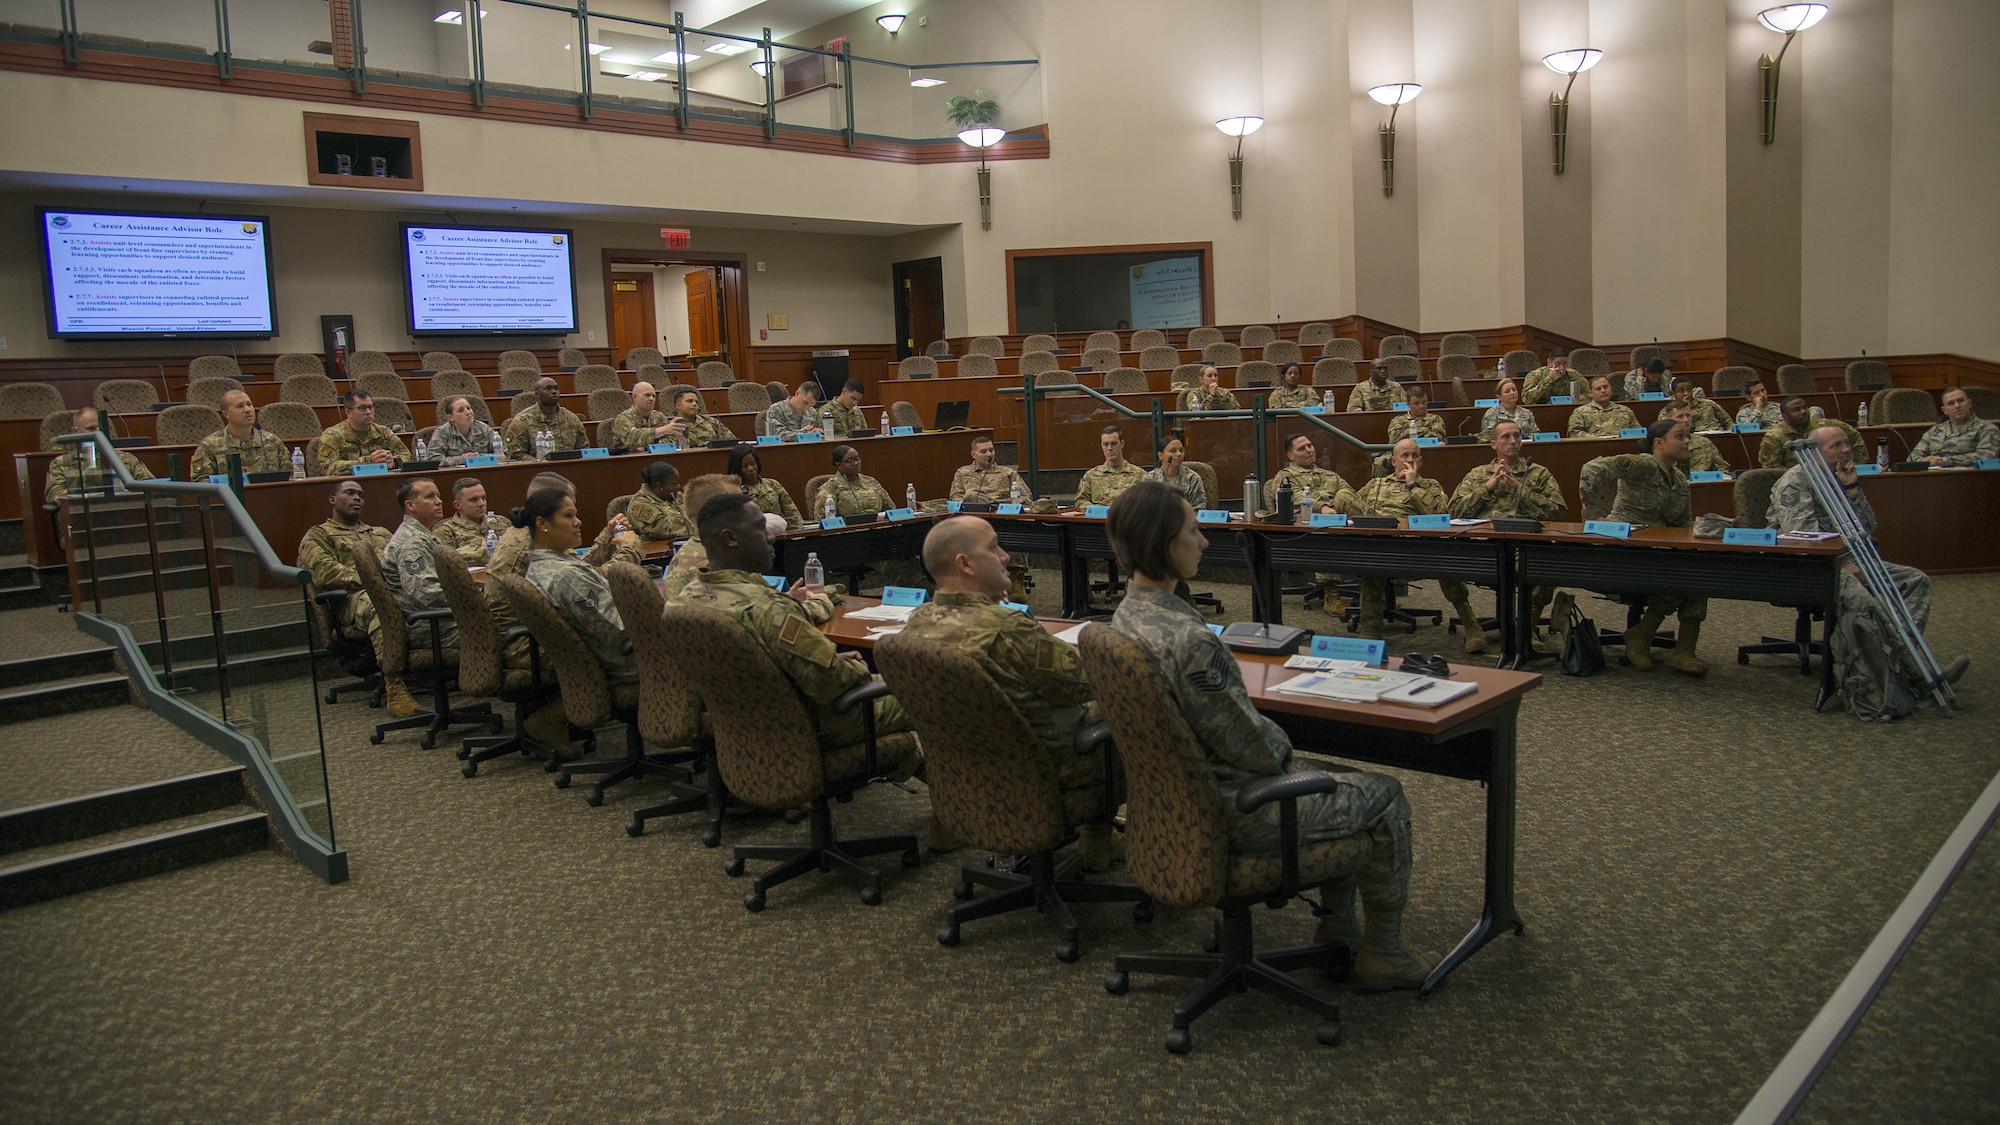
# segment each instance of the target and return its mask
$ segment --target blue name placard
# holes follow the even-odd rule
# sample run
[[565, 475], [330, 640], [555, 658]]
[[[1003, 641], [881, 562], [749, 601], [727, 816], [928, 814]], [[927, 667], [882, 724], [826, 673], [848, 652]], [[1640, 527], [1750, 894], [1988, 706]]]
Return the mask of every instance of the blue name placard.
[[913, 510], [908, 508], [897, 508], [884, 511], [884, 518], [890, 521], [900, 521], [912, 519], [915, 514]]
[[1643, 392], [1638, 395], [1638, 401], [1664, 401], [1668, 396], [1662, 392]]
[[825, 440], [825, 436], [823, 432], [817, 431], [802, 431], [796, 435], [796, 441], [804, 443], [817, 442]]
[[1032, 618], [1033, 614], [1032, 608], [1025, 604], [1008, 601], [1003, 599], [998, 603], [1003, 607], [1017, 611], [1027, 615]]
[[1345, 528], [1348, 524], [1348, 515], [1337, 513], [1312, 513], [1309, 518], [1308, 526], [1315, 528]]
[[677, 445], [673, 442], [655, 442], [648, 445], [648, 452], [653, 453], [667, 453], [677, 451]]
[[1108, 518], [1108, 505], [1096, 504], [1098, 505], [1090, 505], [1085, 508], [1085, 515], [1090, 518], [1101, 519]]
[[1991, 469], [2000, 469], [2000, 458], [1981, 458], [1976, 461], [1975, 467], [1982, 470]]
[[1549, 404], [1554, 405], [1569, 405], [1574, 403], [1574, 397], [1570, 395], [1557, 395], [1549, 397]]
[[1483, 408], [1493, 407], [1499, 405], [1499, 399], [1495, 398], [1475, 399], [1473, 406]]
[[594, 459], [605, 458], [610, 455], [609, 449], [604, 447], [586, 447], [580, 450], [581, 457], [584, 459]]
[[1415, 443], [1420, 447], [1426, 447], [1437, 446], [1441, 444], [1441, 440], [1435, 437], [1421, 436], [1413, 439]]
[[1215, 510], [1206, 509], [1197, 511], [1198, 523], [1205, 524], [1226, 524], [1229, 520], [1229, 512], [1225, 510]]
[[1871, 462], [1859, 463], [1855, 466], [1855, 470], [1858, 475], [1879, 475], [1881, 472], [1880, 466]]
[[206, 477], [206, 482], [211, 484], [224, 485], [229, 484], [229, 478], [227, 474], [211, 474]]
[[1690, 481], [1695, 483], [1727, 481], [1727, 474], [1721, 471], [1710, 471], [1698, 471], [1690, 474]]
[[1450, 516], [1446, 514], [1413, 514], [1407, 518], [1407, 527], [1412, 530], [1425, 530], [1448, 529], [1450, 525]]
[[1630, 523], [1621, 521], [1591, 520], [1585, 523], [1585, 533], [1623, 539], [1629, 538], [1631, 527]]
[[1380, 665], [1385, 657], [1387, 644], [1385, 640], [1335, 636], [1314, 636], [1310, 652], [1311, 656], [1320, 658], [1361, 661], [1371, 665]]
[[759, 445], [776, 445], [782, 443], [782, 437], [777, 435], [760, 435], [755, 438], [755, 443]]
[[824, 530], [840, 529], [846, 526], [844, 518], [836, 516], [832, 517], [825, 517], [819, 521], [819, 527]]
[[1770, 528], [1740, 528], [1732, 527], [1725, 529], [1724, 538], [1725, 543], [1761, 546], [1775, 546], [1777, 542], [1777, 530]]
[[361, 476], [385, 474], [389, 471], [389, 465], [373, 462], [359, 462], [352, 467], [351, 474], [355, 476]]
[[898, 606], [921, 606], [927, 598], [927, 591], [916, 587], [884, 586], [882, 600], [883, 604]]
[[494, 465], [498, 463], [498, 459], [492, 454], [469, 455], [465, 460], [464, 466], [468, 468], [485, 467]]
[[1553, 442], [1561, 440], [1561, 434], [1554, 431], [1537, 431], [1533, 436], [1533, 440], [1537, 442]]
[[1327, 411], [1325, 405], [1322, 403], [1299, 408], [1302, 412], [1312, 414], [1323, 414]]
[[946, 508], [949, 513], [959, 513], [962, 509], [962, 503], [959, 501], [947, 501]]
[[916, 428], [911, 426], [892, 426], [890, 430], [890, 436], [903, 436], [912, 435], [917, 432]]
[[1218, 637], [1224, 636], [1224, 626], [1217, 624], [1208, 624], [1207, 627], [1212, 633]]
[[1023, 511], [1023, 506], [1018, 503], [1007, 502], [996, 505], [996, 514], [1005, 515], [1020, 515]]
[[789, 582], [784, 576], [767, 574], [762, 576], [764, 580], [778, 592], [783, 593], [788, 588]]
[[1760, 423], [1735, 423], [1732, 428], [1735, 432], [1742, 433], [1757, 433], [1762, 431], [1762, 427]]
[[1392, 410], [1399, 411], [1407, 411], [1409, 408], [1407, 401], [1400, 401], [1392, 403]]
[[1648, 431], [1643, 427], [1624, 427], [1620, 429], [1618, 436], [1621, 438], [1637, 438], [1644, 437]]

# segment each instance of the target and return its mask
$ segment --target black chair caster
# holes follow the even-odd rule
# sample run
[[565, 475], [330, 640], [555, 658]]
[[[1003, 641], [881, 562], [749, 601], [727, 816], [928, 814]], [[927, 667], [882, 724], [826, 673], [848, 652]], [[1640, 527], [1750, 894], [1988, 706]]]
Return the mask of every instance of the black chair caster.
[[1166, 1049], [1171, 1053], [1178, 1055], [1186, 1055], [1192, 1050], [1192, 1041], [1191, 1030], [1187, 1028], [1174, 1028], [1169, 1031], [1165, 1043]]
[[1336, 1020], [1328, 1020], [1319, 1024], [1316, 1030], [1316, 1038], [1321, 1045], [1330, 1047], [1339, 1045], [1342, 1038], [1342, 1024]]
[[861, 888], [859, 894], [860, 901], [865, 905], [876, 906], [882, 902], [882, 896], [879, 887], [870, 886]]
[[602, 805], [604, 798], [603, 791], [594, 788], [585, 796], [586, 804], [592, 807], [598, 807]]
[[743, 858], [731, 858], [724, 863], [724, 872], [731, 877], [740, 877], [744, 872], [745, 866]]
[[1055, 949], [1055, 955], [1058, 960], [1064, 963], [1075, 963], [1080, 957], [1080, 946], [1078, 942], [1072, 939], [1059, 943]]
[[638, 838], [642, 836], [644, 832], [644, 823], [636, 817], [626, 823], [625, 830], [628, 835], [633, 838]]
[[1130, 979], [1129, 973], [1124, 971], [1113, 971], [1105, 976], [1102, 983], [1104, 988], [1109, 994], [1117, 996], [1125, 995], [1129, 991]]
[[473, 778], [477, 775], [478, 769], [477, 763], [472, 763], [468, 762], [461, 770], [462, 776], [469, 779]]
[[370, 743], [376, 745], [382, 744], [385, 736], [382, 732], [378, 731], [370, 734], [369, 739]]
[[957, 883], [952, 892], [954, 897], [962, 901], [973, 899], [975, 892], [975, 886], [968, 880], [962, 880]]
[[558, 773], [558, 775], [554, 780], [554, 787], [560, 790], [569, 788], [572, 780], [571, 775], [567, 773]]
[[902, 867], [913, 869], [919, 867], [921, 863], [921, 855], [919, 851], [912, 849], [903, 852], [901, 857]]
[[765, 894], [761, 892], [747, 893], [742, 899], [746, 910], [753, 913], [762, 912], [766, 904]]
[[940, 929], [937, 935], [937, 939], [940, 945], [953, 948], [959, 944], [961, 937], [961, 929], [959, 925], [953, 923], [949, 923]]
[[721, 841], [721, 834], [719, 830], [712, 828], [703, 833], [701, 837], [701, 843], [708, 848], [718, 847]]
[[1153, 903], [1149, 898], [1136, 903], [1133, 909], [1133, 919], [1136, 924], [1150, 924], [1155, 916]]
[[436, 742], [436, 738], [435, 734], [427, 732], [420, 741], [420, 747], [427, 750], [435, 748]]

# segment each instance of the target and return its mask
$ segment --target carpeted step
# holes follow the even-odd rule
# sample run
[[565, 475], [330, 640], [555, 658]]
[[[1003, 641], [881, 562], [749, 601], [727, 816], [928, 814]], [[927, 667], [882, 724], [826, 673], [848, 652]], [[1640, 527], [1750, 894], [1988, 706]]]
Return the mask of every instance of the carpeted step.
[[68, 653], [0, 662], [0, 684], [23, 686], [78, 678], [110, 675], [116, 672], [111, 649], [107, 647], [96, 647]]
[[0, 812], [0, 856], [31, 852], [82, 840], [243, 805], [247, 797], [243, 767], [231, 766]]
[[0, 612], [52, 605], [55, 599], [42, 585], [38, 572], [34, 568], [25, 566], [0, 567]]
[[91, 838], [80, 850], [71, 842], [23, 854], [0, 870], [0, 910], [41, 902], [220, 859], [265, 850], [270, 840], [267, 815], [241, 805], [204, 813]]
[[0, 691], [0, 724], [20, 722], [58, 714], [121, 705], [131, 701], [130, 686], [126, 677], [113, 673], [77, 676]]

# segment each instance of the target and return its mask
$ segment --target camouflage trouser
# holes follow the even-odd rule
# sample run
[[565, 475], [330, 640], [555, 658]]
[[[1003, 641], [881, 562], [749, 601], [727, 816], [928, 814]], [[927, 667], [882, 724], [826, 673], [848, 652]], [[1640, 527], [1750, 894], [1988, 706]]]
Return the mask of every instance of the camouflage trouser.
[[1708, 597], [1669, 593], [1656, 593], [1648, 596], [1645, 606], [1645, 612], [1666, 616], [1677, 616], [1680, 622], [1686, 624], [1696, 623], [1705, 619], [1708, 605]]
[[[1411, 811], [1398, 780], [1375, 772], [1327, 770], [1344, 783], [1334, 792], [1305, 795], [1296, 803], [1302, 844], [1325, 841], [1366, 832], [1373, 845], [1367, 863], [1355, 874], [1365, 903], [1378, 908], [1400, 906], [1406, 899], [1411, 866]], [[1237, 849], [1250, 854], [1275, 852], [1279, 844], [1278, 807], [1274, 801], [1253, 816], [1237, 819], [1232, 826], [1232, 841]]]
[[[1438, 586], [1440, 591], [1450, 605], [1456, 606], [1469, 600], [1469, 590], [1464, 582], [1453, 579], [1439, 579]], [[1380, 577], [1364, 577], [1361, 581], [1361, 588], [1364, 598], [1372, 597], [1377, 600], [1385, 603], [1389, 579]]]
[[[844, 714], [837, 714], [828, 706], [819, 709], [820, 731], [825, 745], [834, 747], [858, 745], [865, 742], [864, 718], [858, 709]], [[914, 730], [913, 725], [898, 700], [891, 696], [884, 696], [873, 700], [875, 731], [877, 737]], [[912, 776], [921, 763], [921, 754], [914, 748], [901, 760], [880, 760], [877, 764], [880, 773], [891, 780], [900, 781]]]
[[[350, 595], [347, 605], [355, 607], [354, 619], [347, 623], [358, 629], [365, 629], [371, 644], [376, 650], [378, 662], [381, 658], [381, 625], [370, 598], [364, 593], [356, 592]], [[407, 629], [408, 642], [413, 649], [429, 651], [431, 630], [434, 626], [444, 631], [441, 640], [443, 648], [455, 648], [457, 644], [456, 622], [449, 617], [435, 622], [413, 624]]]
[[350, 591], [346, 599], [338, 604], [338, 622], [343, 632], [350, 636], [365, 634], [377, 651], [378, 661], [380, 657], [379, 643], [380, 624], [371, 599], [366, 592], [358, 589]]
[[[1882, 612], [1876, 599], [1861, 580], [1843, 570], [1839, 576], [1837, 586], [1837, 612], [1840, 617], [1853, 619], [1873, 643], [1892, 656], [1896, 665], [1912, 676], [1916, 675], [1915, 665], [1900, 643], [1894, 639], [1888, 617]], [[1928, 575], [1915, 568], [1884, 562], [1885, 567], [1919, 633], [1926, 629], [1931, 606], [1931, 581]], [[1845, 663], [1846, 654], [1836, 651], [1835, 660]]]

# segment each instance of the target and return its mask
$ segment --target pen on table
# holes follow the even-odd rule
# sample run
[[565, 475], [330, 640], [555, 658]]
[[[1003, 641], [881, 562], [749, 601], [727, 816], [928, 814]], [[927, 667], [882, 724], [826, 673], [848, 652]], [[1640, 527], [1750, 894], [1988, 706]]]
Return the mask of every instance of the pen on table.
[[1426, 682], [1421, 685], [1412, 688], [1405, 694], [1409, 696], [1414, 696], [1429, 690], [1434, 686], [1434, 682]]

